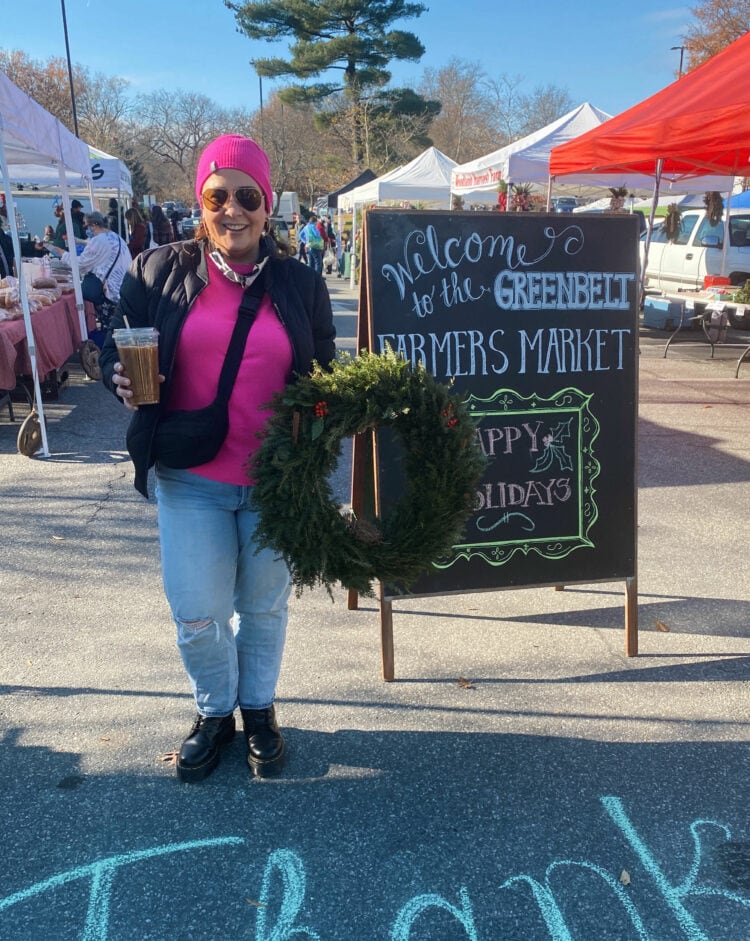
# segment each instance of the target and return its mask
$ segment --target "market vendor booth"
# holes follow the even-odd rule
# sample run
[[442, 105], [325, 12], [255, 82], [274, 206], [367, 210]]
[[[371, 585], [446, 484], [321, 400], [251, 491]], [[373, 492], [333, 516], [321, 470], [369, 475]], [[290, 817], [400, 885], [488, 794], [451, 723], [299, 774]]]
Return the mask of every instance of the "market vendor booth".
[[[73, 231], [70, 209], [68, 171], [79, 176], [82, 182], [88, 179], [90, 172], [88, 147], [36, 102], [13, 84], [4, 73], [0, 72], [0, 175], [16, 258], [21, 260], [20, 240], [11, 185], [13, 179], [12, 167], [34, 168], [57, 168], [64, 209], [67, 231]], [[13, 286], [17, 289], [21, 307], [34, 392], [34, 407], [19, 435], [19, 448], [29, 456], [40, 451], [46, 457], [49, 453], [41, 392], [37, 347], [29, 297], [33, 283], [27, 286], [27, 278], [22, 275]], [[71, 255], [71, 264], [76, 313], [81, 337], [86, 331], [86, 318], [78, 274], [76, 257]], [[14, 375], [18, 352], [17, 344], [12, 344], [17, 351], [14, 360]]]

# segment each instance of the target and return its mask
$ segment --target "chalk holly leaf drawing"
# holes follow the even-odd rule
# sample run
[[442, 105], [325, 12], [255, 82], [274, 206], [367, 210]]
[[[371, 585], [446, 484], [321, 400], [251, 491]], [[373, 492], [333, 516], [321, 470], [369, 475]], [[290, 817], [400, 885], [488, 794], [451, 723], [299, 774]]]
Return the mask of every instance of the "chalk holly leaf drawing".
[[544, 451], [531, 469], [532, 473], [540, 472], [549, 469], [557, 460], [560, 470], [574, 470], [574, 465], [571, 457], [567, 452], [563, 442], [567, 441], [572, 435], [571, 429], [572, 417], [559, 422], [551, 428], [551, 432], [543, 437]]

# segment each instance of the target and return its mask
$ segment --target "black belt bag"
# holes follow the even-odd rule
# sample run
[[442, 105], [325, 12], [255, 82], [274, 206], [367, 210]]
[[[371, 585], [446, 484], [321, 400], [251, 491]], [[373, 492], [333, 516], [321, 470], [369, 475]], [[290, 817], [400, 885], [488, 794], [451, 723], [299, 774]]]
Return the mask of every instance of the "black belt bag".
[[220, 376], [216, 398], [209, 406], [195, 410], [177, 410], [166, 413], [159, 421], [155, 435], [152, 453], [156, 461], [170, 468], [183, 469], [198, 466], [209, 462], [217, 455], [225, 440], [229, 429], [228, 403], [239, 370], [250, 329], [255, 319], [264, 291], [262, 283], [264, 279], [261, 275], [245, 290]]

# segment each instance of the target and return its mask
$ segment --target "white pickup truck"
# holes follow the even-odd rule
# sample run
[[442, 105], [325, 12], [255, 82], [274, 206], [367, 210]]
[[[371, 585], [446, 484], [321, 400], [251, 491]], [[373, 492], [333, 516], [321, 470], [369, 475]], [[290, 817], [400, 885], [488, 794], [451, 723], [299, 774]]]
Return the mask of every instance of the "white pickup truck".
[[[687, 209], [683, 211], [679, 236], [672, 242], [668, 241], [661, 225], [655, 229], [650, 243], [646, 272], [646, 287], [667, 292], [702, 289], [705, 275], [723, 275], [729, 277], [731, 284], [743, 285], [750, 276], [750, 209], [729, 210], [729, 241], [723, 273], [722, 268], [724, 230], [724, 219], [717, 225], [711, 225], [704, 209]], [[644, 240], [642, 236], [641, 245], [641, 261], [643, 260]]]

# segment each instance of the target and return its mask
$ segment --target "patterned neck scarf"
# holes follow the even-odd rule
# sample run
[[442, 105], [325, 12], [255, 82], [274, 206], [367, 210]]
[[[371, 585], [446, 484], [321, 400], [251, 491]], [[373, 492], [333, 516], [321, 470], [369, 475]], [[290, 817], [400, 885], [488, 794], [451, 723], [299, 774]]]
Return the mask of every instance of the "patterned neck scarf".
[[235, 283], [239, 284], [245, 289], [249, 287], [259, 276], [267, 262], [269, 256], [264, 257], [253, 269], [249, 274], [245, 275], [239, 274], [230, 267], [219, 250], [215, 249], [214, 251], [210, 252], [209, 256], [216, 266], [227, 279]]

